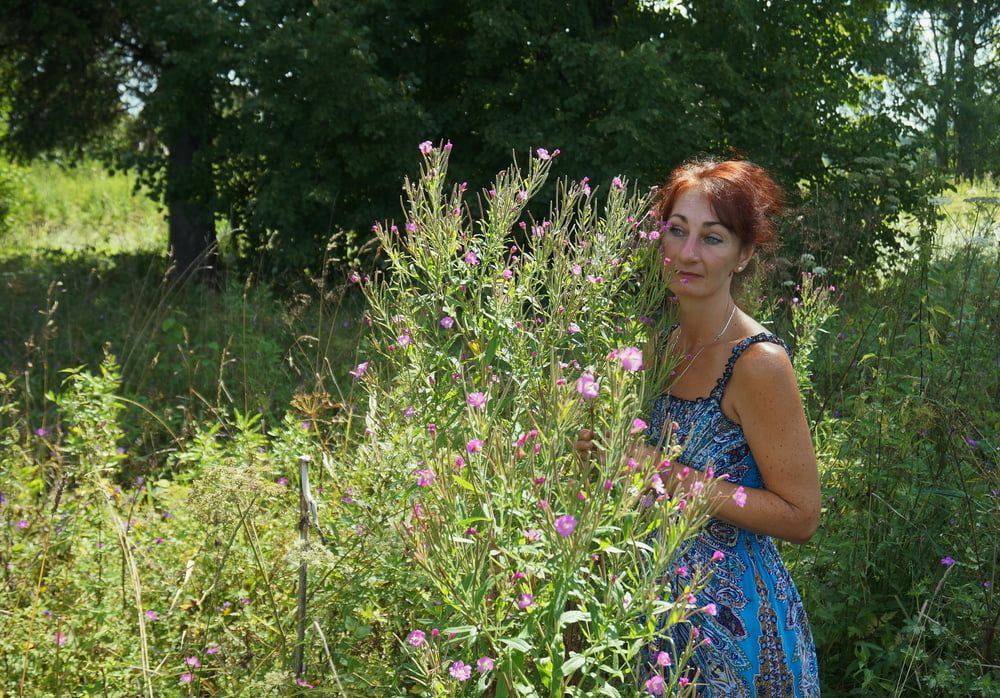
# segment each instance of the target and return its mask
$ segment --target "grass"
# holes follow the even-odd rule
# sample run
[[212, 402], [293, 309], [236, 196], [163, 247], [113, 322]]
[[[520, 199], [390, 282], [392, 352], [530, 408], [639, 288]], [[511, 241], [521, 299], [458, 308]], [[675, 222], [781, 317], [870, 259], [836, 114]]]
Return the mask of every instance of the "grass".
[[[228, 278], [217, 292], [171, 285], [165, 278], [165, 230], [160, 213], [145, 199], [132, 197], [130, 179], [87, 166], [68, 171], [45, 163], [21, 172], [25, 196], [14, 227], [0, 241], [0, 369], [9, 379], [0, 399], [1, 521], [0, 560], [8, 565], [0, 590], [5, 628], [0, 695], [137, 695], [148, 693], [141, 666], [159, 695], [250, 695], [307, 692], [292, 682], [285, 662], [296, 602], [298, 500], [281, 478], [295, 479], [294, 459], [324, 438], [321, 427], [340, 419], [346, 368], [354, 364], [364, 307], [343, 288], [322, 288], [308, 278], [286, 290]], [[998, 696], [997, 542], [998, 442], [996, 335], [1000, 317], [1000, 237], [995, 183], [962, 184], [941, 200], [943, 219], [921, 256], [918, 247], [896, 269], [857, 277], [841, 293], [839, 313], [814, 351], [813, 391], [808, 398], [824, 473], [824, 523], [811, 545], [784, 549], [814, 622], [826, 695]], [[329, 547], [311, 558], [310, 604], [321, 632], [308, 632], [309, 679], [329, 695], [386, 695], [400, 670], [399, 638], [417, 590], [404, 568], [387, 569], [378, 549], [355, 531], [390, 527], [364, 493], [376, 492], [380, 473], [340, 473], [323, 459], [315, 487]], [[55, 404], [45, 393], [75, 394], [79, 365], [96, 372], [107, 347], [121, 363], [121, 384], [82, 386], [79, 400]], [[117, 457], [117, 472], [84, 477], [91, 448]], [[145, 624], [147, 656], [139, 651], [137, 615], [150, 609], [159, 615]], [[102, 403], [102, 389], [119, 397]], [[192, 671], [191, 655], [204, 665]]]

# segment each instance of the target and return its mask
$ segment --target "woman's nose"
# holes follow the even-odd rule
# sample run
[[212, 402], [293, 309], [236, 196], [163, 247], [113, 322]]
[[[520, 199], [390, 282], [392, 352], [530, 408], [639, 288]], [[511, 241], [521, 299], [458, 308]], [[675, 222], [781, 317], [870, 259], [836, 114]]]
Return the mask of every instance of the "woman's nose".
[[697, 236], [689, 235], [684, 238], [678, 257], [683, 260], [697, 260], [699, 255]]

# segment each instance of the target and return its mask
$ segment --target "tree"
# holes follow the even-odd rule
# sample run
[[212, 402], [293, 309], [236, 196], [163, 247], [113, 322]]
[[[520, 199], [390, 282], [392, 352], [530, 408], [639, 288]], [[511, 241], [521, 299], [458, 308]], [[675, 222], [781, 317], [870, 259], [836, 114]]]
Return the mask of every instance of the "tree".
[[178, 275], [192, 271], [199, 260], [210, 262], [216, 239], [214, 214], [215, 206], [211, 150], [223, 123], [219, 98], [226, 88], [225, 73], [226, 47], [236, 3], [196, 3], [173, 0], [146, 2], [142, 0], [112, 0], [96, 3], [78, 3], [65, 0], [7, 2], [0, 14], [0, 58], [6, 67], [5, 90], [10, 106], [3, 146], [16, 157], [30, 158], [55, 149], [78, 158], [86, 146], [108, 132], [122, 118], [129, 103], [138, 111], [134, 124], [139, 146], [122, 158], [122, 164], [136, 167], [143, 181], [168, 207], [169, 243]]

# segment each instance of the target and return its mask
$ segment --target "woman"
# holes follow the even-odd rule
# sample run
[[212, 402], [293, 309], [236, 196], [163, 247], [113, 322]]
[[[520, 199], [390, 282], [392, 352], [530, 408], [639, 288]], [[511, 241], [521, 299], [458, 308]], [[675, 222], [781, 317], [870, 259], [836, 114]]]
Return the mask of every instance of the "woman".
[[[680, 652], [696, 626], [698, 647], [689, 666], [698, 670], [699, 695], [716, 698], [819, 695], [818, 672], [812, 637], [799, 595], [771, 538], [806, 543], [816, 530], [820, 509], [819, 479], [809, 430], [786, 345], [738, 307], [733, 297], [734, 285], [749, 273], [757, 252], [774, 244], [773, 218], [781, 209], [782, 191], [762, 169], [746, 161], [693, 161], [675, 170], [657, 196], [653, 212], [662, 222], [661, 247], [680, 319], [658, 351], [676, 351], [682, 356], [667, 391], [654, 401], [648, 436], [653, 449], [671, 423], [682, 452], [676, 461], [691, 468], [686, 479], [665, 478], [673, 487], [690, 488], [710, 465], [721, 479], [715, 481], [712, 518], [676, 563], [671, 575], [710, 565], [714, 573], [698, 599], [698, 605], [715, 604], [716, 614], [698, 613], [690, 625], [678, 625], [646, 650], [649, 659], [659, 651]], [[584, 430], [576, 447], [583, 452], [591, 450], [593, 433]], [[684, 581], [675, 577], [664, 582], [679, 587]], [[746, 493], [733, 498], [739, 486]]]

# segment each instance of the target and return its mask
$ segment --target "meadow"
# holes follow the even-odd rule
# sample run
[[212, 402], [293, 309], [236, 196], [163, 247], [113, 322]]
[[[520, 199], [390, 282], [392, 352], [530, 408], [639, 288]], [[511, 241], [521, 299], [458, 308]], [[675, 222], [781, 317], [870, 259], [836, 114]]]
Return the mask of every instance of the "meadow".
[[[690, 609], [658, 608], [655, 590], [643, 588], [643, 565], [665, 559], [699, 523], [699, 509], [638, 505], [644, 470], [579, 471], [565, 441], [587, 418], [613, 432], [608, 461], [622, 460], [656, 381], [623, 359], [663, 318], [635, 284], [648, 250], [633, 239], [644, 201], [627, 187], [606, 183], [592, 198], [586, 181], [560, 186], [552, 217], [526, 226], [532, 250], [511, 250], [509, 232], [549, 171], [547, 157], [496, 181], [490, 216], [466, 226], [462, 187], [445, 179], [446, 159], [434, 152], [421, 180], [407, 185], [405, 221], [378, 230], [392, 275], [285, 278], [281, 284], [224, 274], [217, 289], [173, 283], [167, 273], [161, 215], [122, 175], [39, 164], [16, 173], [21, 204], [0, 236], [0, 557], [1, 563], [0, 696], [247, 695], [631, 695], [631, 659], [653, 612], [682, 623]], [[995, 183], [963, 184], [937, 201], [941, 218], [898, 254], [887, 251], [873, 268], [832, 268], [809, 255], [792, 259], [747, 302], [792, 346], [820, 461], [824, 505], [820, 530], [808, 545], [782, 547], [814, 627], [825, 696], [1000, 696], [998, 565], [1000, 474], [997, 467], [1000, 381], [1000, 205]], [[602, 395], [589, 403], [574, 388], [588, 371], [601, 379]], [[658, 527], [669, 534], [655, 551], [636, 544]], [[421, 245], [405, 245], [397, 233], [407, 223]], [[561, 231], [587, 245], [560, 246]], [[666, 671], [671, 694], [686, 689]]]

